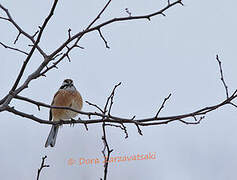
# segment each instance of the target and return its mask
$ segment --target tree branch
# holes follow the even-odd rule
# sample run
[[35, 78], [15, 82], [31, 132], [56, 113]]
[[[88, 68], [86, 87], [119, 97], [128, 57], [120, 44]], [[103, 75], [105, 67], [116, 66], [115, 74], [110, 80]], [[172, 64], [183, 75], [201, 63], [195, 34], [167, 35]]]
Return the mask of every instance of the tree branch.
[[110, 46], [109, 48], [108, 43], [104, 37], [100, 29], [98, 29], [99, 34], [103, 41], [104, 41], [106, 48], [108, 48], [109, 50]]
[[[14, 44], [16, 43], [20, 35], [22, 34], [26, 37], [34, 44], [35, 44], [35, 42], [34, 38], [23, 30], [13, 19], [10, 13], [7, 8], [6, 8], [1, 4], [0, 3], [0, 8], [5, 12], [8, 18], [2, 18], [0, 19], [6, 20], [13, 24], [13, 25], [19, 32], [17, 36], [15, 42], [14, 40]], [[37, 50], [41, 53], [41, 55], [45, 56], [45, 54], [43, 50], [37, 45], [36, 46]]]
[[103, 113], [103, 110], [97, 105], [88, 101], [84, 101], [89, 105], [95, 107], [97, 109], [102, 113]]
[[[104, 145], [104, 149], [103, 147], [102, 153], [104, 157], [104, 176], [103, 180], [106, 180], [107, 178], [108, 169], [109, 161], [110, 156], [113, 150], [114, 149], [110, 149], [108, 142], [107, 142], [106, 129], [105, 117], [102, 117], [102, 122], [103, 120], [102, 126], [103, 134], [102, 138]], [[106, 115], [107, 111], [109, 116], [110, 116], [110, 112], [113, 102], [113, 98], [116, 88], [122, 83], [120, 82], [119, 84], [115, 85], [109, 97], [108, 97], [106, 102], [104, 106], [103, 115]], [[109, 102], [110, 102], [110, 105], [109, 110], [107, 110]], [[106, 153], [107, 151], [107, 155]]]
[[[141, 16], [135, 16], [120, 18], [115, 18], [104, 22], [96, 26], [92, 27], [95, 22], [99, 19], [102, 14], [111, 2], [111, 0], [108, 1], [104, 7], [92, 22], [88, 26], [86, 29], [72, 36], [71, 33], [69, 38], [59, 47], [53, 52], [49, 56], [44, 53], [38, 45], [44, 29], [52, 16], [56, 6], [58, 0], [55, 0], [49, 14], [40, 28], [39, 33], [36, 33], [32, 36], [31, 36], [21, 29], [13, 19], [10, 14], [8, 10], [0, 4], [0, 8], [5, 12], [10, 22], [16, 27], [19, 32], [18, 37], [21, 33], [28, 38], [33, 42], [33, 46], [22, 66], [17, 78], [10, 92], [5, 100], [2, 104], [2, 106], [8, 106], [12, 99], [14, 95], [18, 94], [23, 90], [28, 87], [28, 85], [32, 80], [37, 78], [41, 76], [46, 76], [46, 73], [53, 68], [57, 68], [57, 64], [61, 62], [65, 57], [69, 57], [69, 53], [72, 49], [76, 47], [81, 47], [77, 45], [80, 39], [86, 34], [90, 32], [98, 30], [102, 27], [113, 23], [114, 22], [123, 21], [127, 21], [139, 19], [149, 19], [154, 16], [161, 14], [163, 14], [163, 12], [177, 4], [182, 4], [181, 0], [176, 1], [167, 5], [167, 6], [160, 10], [156, 12], [147, 15]], [[33, 53], [36, 48], [38, 49], [41, 54], [44, 58], [44, 60], [34, 72], [28, 76], [28, 77], [25, 81], [21, 86], [17, 88], [26, 67]], [[48, 63], [61, 53], [62, 50], [67, 47], [67, 51], [61, 56], [59, 60], [58, 60], [48, 67]], [[74, 44], [70, 47], [67, 45], [74, 40], [76, 40]], [[38, 34], [36, 42], [34, 39], [34, 35]]]
[[[235, 90], [235, 92], [227, 99], [226, 99], [218, 104], [211, 106], [206, 107], [189, 113], [172, 116], [158, 117], [154, 117], [135, 120], [132, 117], [132, 119], [115, 116], [108, 114], [97, 112], [88, 112], [80, 111], [73, 109], [69, 107], [65, 107], [53, 106], [24, 97], [17, 95], [14, 98], [28, 102], [38, 106], [55, 109], [65, 109], [70, 110], [89, 117], [93, 117], [91, 116], [103, 118], [106, 120], [106, 122], [125, 123], [134, 123], [137, 125], [146, 126], [150, 124], [145, 124], [145, 123], [157, 121], [162, 121], [151, 125], [155, 125], [166, 124], [170, 122], [179, 120], [181, 119], [192, 118], [195, 116], [201, 116], [213, 111], [226, 105], [231, 104], [234, 99], [236, 99], [237, 95], [237, 90]], [[38, 118], [32, 117], [31, 115], [26, 117], [40, 123], [49, 124], [55, 124], [53, 123], [46, 123], [40, 119]], [[108, 112], [107, 108], [109, 105], [110, 100], [111, 96], [109, 96], [106, 102], [103, 112]], [[15, 111], [17, 110], [9, 110], [8, 106], [7, 110], [15, 114], [20, 115], [21, 113], [20, 114]], [[85, 123], [89, 123], [87, 124], [95, 123], [99, 123], [96, 121], [89, 121]], [[76, 120], [75, 123], [81, 123], [82, 121], [80, 120]], [[68, 124], [70, 123], [64, 122], [62, 123], [64, 124]], [[113, 90], [112, 93], [114, 92]]]
[[[82, 36], [88, 33], [93, 31], [97, 31], [103, 27], [107, 25], [111, 24], [115, 22], [129, 21], [133, 20], [146, 19], [150, 20], [151, 17], [158, 15], [162, 15], [165, 11], [174, 6], [178, 4], [181, 4], [182, 6], [182, 0], [178, 0], [174, 2], [167, 5], [167, 6], [160, 10], [156, 12], [145, 15], [137, 16], [123, 17], [119, 18], [115, 18], [111, 19], [93, 27], [91, 27], [93, 23], [89, 25], [86, 29], [78, 33], [71, 37], [71, 39], [67, 39], [62, 45], [49, 55], [52, 57], [59, 53], [62, 50], [72, 41], [78, 38], [81, 39]], [[98, 19], [97, 17], [96, 20]]]
[[86, 29], [89, 29], [100, 17], [104, 12], [111, 2], [113, 0], [109, 0], [103, 8], [96, 17], [88, 26]]
[[0, 41], [0, 45], [1, 45], [5, 48], [9, 49], [20, 52], [26, 55], [30, 55], [28, 53], [19, 49], [8, 46], [1, 42]]
[[162, 109], [163, 109], [166, 102], [170, 97], [171, 96], [171, 92], [164, 100], [156, 115], [155, 117], [157, 118]]
[[37, 180], [39, 180], [39, 177], [41, 172], [43, 168], [50, 167], [50, 166], [45, 164], [45, 159], [46, 161], [47, 156], [44, 156], [43, 158], [42, 156], [42, 160], [40, 168], [38, 169], [37, 176]]
[[222, 67], [221, 60], [220, 62], [219, 57], [220, 56], [216, 55], [216, 59], [218, 63], [221, 77], [221, 80], [225, 89], [226, 95], [227, 100], [229, 97], [228, 87], [227, 86], [224, 79]]
[[58, 0], [55, 0], [49, 14], [46, 18], [41, 28], [40, 29], [39, 33], [37, 37], [37, 39], [34, 44], [29, 54], [24, 62], [22, 66], [19, 74], [11, 90], [12, 91], [14, 91], [17, 87], [20, 81], [22, 76], [29, 61], [35, 50], [37, 46], [40, 41], [41, 37], [46, 26], [50, 19], [53, 15], [55, 9], [58, 2]]
[[[70, 60], [69, 54], [75, 47], [84, 48], [77, 45], [82, 37], [87, 34], [94, 31], [98, 31], [100, 37], [104, 41], [106, 48], [109, 48], [108, 43], [101, 32], [101, 28], [116, 22], [124, 22], [136, 20], [146, 19], [150, 21], [152, 17], [159, 15], [165, 16], [165, 12], [170, 8], [178, 4], [183, 5], [182, 0], [178, 0], [174, 2], [168, 0], [168, 4], [163, 8], [155, 12], [144, 15], [136, 16], [132, 16], [132, 13], [127, 9], [125, 9], [128, 15], [128, 17], [113, 18], [96, 25], [95, 24], [108, 7], [112, 0], [109, 0], [98, 14], [85, 29], [73, 35], [70, 28], [67, 32], [68, 37], [66, 41], [64, 42], [49, 55], [46, 54], [39, 46], [42, 35], [48, 23], [53, 15], [58, 2], [58, 0], [54, 0], [53, 4], [48, 15], [45, 19], [42, 25], [32, 36], [27, 33], [15, 22], [6, 8], [0, 4], [0, 8], [5, 12], [6, 17], [0, 17], [0, 19], [10, 22], [18, 31], [14, 44], [18, 41], [20, 35], [23, 35], [33, 43], [32, 47], [29, 53], [23, 51], [19, 49], [8, 46], [1, 42], [0, 43], [4, 48], [6, 48], [23, 53], [27, 56], [13, 85], [8, 95], [5, 96], [0, 102], [0, 112], [7, 111], [14, 114], [34, 121], [43, 124], [57, 125], [58, 124], [74, 124], [76, 123], [85, 125], [86, 130], [88, 130], [87, 124], [95, 124], [102, 123], [102, 138], [104, 145], [102, 152], [105, 160], [104, 167], [104, 175], [103, 179], [106, 180], [108, 172], [109, 159], [113, 149], [110, 148], [107, 137], [106, 127], [110, 126], [118, 128], [124, 131], [126, 139], [128, 137], [128, 133], [125, 124], [128, 123], [136, 125], [138, 133], [142, 136], [141, 126], [164, 125], [176, 121], [187, 125], [198, 124], [201, 122], [205, 115], [216, 110], [217, 109], [229, 104], [236, 108], [237, 106], [233, 101], [237, 96], [237, 89], [230, 97], [229, 95], [228, 88], [224, 80], [222, 67], [218, 55], [216, 57], [217, 63], [218, 61], [221, 76], [221, 80], [225, 89], [226, 99], [215, 105], [202, 108], [192, 112], [170, 116], [160, 117], [159, 115], [168, 99], [170, 98], [171, 94], [168, 95], [163, 101], [155, 116], [135, 120], [135, 116], [132, 118], [126, 118], [112, 115], [111, 111], [114, 101], [115, 90], [121, 83], [115, 85], [110, 95], [105, 102], [104, 108], [101, 108], [97, 105], [87, 101], [85, 102], [94, 107], [98, 110], [95, 112], [86, 112], [73, 109], [69, 107], [53, 106], [37, 101], [31, 99], [27, 97], [20, 96], [19, 93], [28, 87], [29, 83], [33, 80], [46, 75], [47, 72], [54, 68], [66, 57]], [[66, 120], [54, 121], [45, 120], [28, 113], [17, 110], [15, 107], [10, 107], [9, 105], [12, 99], [16, 99], [30, 103], [37, 106], [39, 110], [43, 107], [51, 109], [64, 109], [76, 112], [89, 118], [84, 120], [78, 119], [77, 120], [71, 119], [71, 121]], [[44, 60], [33, 73], [30, 74], [21, 86], [18, 86], [22, 78], [26, 68], [36, 49], [42, 55]], [[41, 166], [38, 170], [37, 179], [38, 180], [42, 169], [50, 166], [45, 164], [46, 156], [42, 158]], [[52, 61], [57, 58], [59, 60]]]

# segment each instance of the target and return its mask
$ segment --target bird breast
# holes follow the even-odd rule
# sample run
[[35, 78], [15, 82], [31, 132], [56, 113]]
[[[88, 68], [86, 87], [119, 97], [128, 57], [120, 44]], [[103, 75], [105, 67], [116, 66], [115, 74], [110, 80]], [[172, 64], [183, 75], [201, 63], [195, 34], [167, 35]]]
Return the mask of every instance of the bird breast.
[[[80, 94], [77, 90], [73, 91], [65, 90], [60, 89], [55, 95], [52, 104], [54, 106], [63, 106], [70, 107], [76, 110], [80, 110], [82, 109], [82, 105], [83, 103], [82, 98]], [[53, 120], [61, 120], [59, 119], [65, 120], [73, 118], [77, 116], [78, 114], [79, 113], [70, 110], [60, 109], [52, 109], [52, 114]]]

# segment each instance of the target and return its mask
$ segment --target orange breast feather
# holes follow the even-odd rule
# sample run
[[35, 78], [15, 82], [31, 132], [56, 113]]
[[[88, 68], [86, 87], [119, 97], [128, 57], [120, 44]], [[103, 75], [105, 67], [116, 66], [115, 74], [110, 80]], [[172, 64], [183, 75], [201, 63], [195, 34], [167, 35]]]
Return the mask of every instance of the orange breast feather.
[[[77, 91], [71, 91], [63, 90], [59, 90], [55, 95], [52, 104], [54, 106], [65, 106], [70, 107], [77, 110], [81, 110], [83, 102], [80, 93]], [[74, 118], [78, 113], [69, 110], [59, 109], [51, 109], [52, 117], [52, 119], [53, 121], [62, 119], [62, 120]]]

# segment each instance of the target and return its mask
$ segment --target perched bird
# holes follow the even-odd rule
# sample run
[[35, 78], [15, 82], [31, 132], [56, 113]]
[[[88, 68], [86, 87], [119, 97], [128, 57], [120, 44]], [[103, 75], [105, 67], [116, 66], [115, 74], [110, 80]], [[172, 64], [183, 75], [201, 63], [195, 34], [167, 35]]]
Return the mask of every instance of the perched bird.
[[[61, 106], [70, 107], [76, 110], [81, 110], [82, 108], [83, 103], [82, 98], [80, 94], [77, 90], [73, 84], [73, 81], [70, 79], [65, 79], [62, 84], [60, 88], [56, 93], [51, 104], [53, 106]], [[62, 109], [50, 109], [49, 116], [49, 120], [51, 121], [70, 120], [78, 115], [78, 113], [70, 110]], [[60, 125], [52, 125], [52, 127], [48, 137], [45, 144], [45, 148], [49, 146], [54, 147], [55, 144], [58, 131]]]

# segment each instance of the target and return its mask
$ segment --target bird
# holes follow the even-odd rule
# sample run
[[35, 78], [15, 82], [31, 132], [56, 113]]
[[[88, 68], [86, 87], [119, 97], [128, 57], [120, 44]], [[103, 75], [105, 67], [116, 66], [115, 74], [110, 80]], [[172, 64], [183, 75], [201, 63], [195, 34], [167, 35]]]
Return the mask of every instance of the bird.
[[[69, 107], [76, 110], [81, 110], [83, 105], [83, 102], [81, 94], [79, 93], [73, 83], [73, 79], [65, 79], [62, 84], [58, 91], [55, 94], [52, 101], [51, 106], [60, 106]], [[51, 121], [70, 120], [78, 115], [78, 113], [74, 111], [63, 109], [59, 109], [51, 108], [49, 112], [49, 120]], [[55, 145], [58, 132], [60, 125], [58, 124], [56, 125], [52, 125], [52, 126], [45, 144], [45, 148], [49, 146], [54, 147]]]

